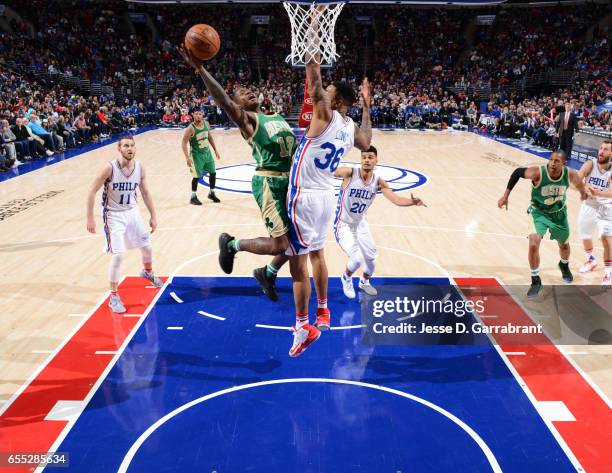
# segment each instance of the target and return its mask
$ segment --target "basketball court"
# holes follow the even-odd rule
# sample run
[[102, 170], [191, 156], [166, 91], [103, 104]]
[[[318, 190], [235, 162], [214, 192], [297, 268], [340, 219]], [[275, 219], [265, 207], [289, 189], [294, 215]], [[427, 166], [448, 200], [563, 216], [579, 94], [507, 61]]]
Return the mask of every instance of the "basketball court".
[[[2, 273], [1, 416], [0, 438], [5, 451], [68, 451], [71, 471], [363, 471], [606, 471], [610, 464], [612, 374], [609, 343], [552, 344], [561, 331], [580, 333], [579, 329], [550, 321], [543, 324], [548, 332], [518, 346], [484, 334], [477, 343], [458, 345], [388, 346], [363, 343], [360, 302], [344, 298], [339, 279], [346, 257], [331, 238], [325, 250], [330, 271], [331, 329], [300, 359], [288, 358], [294, 311], [288, 268], [280, 270], [280, 301], [274, 304], [261, 293], [250, 273], [267, 259], [240, 252], [231, 277], [223, 277], [217, 262], [217, 236], [223, 231], [239, 236], [264, 234], [256, 204], [247, 191], [253, 169], [249, 149], [236, 130], [217, 129], [212, 132], [223, 159], [218, 163], [218, 204], [189, 205], [189, 174], [180, 151], [181, 130], [148, 130], [136, 136], [137, 158], [146, 166], [160, 225], [153, 237], [155, 271], [166, 283], [158, 290], [136, 276], [140, 266], [138, 252], [128, 252], [124, 267], [128, 275], [120, 285], [127, 314], [113, 315], [107, 307], [107, 262], [101, 230], [94, 236], [85, 231], [85, 197], [93, 177], [103, 163], [116, 157], [116, 143], [110, 143], [0, 183], [0, 201], [3, 211]], [[521, 300], [530, 276], [527, 266], [527, 210], [529, 186], [522, 182], [512, 194], [508, 211], [497, 209], [497, 202], [514, 167], [545, 163], [545, 159], [471, 132], [373, 131], [373, 143], [378, 147], [380, 171], [395, 191], [419, 195], [429, 207], [399, 208], [380, 198], [367, 215], [379, 253], [375, 285], [380, 288], [402, 285], [452, 285], [452, 299], [474, 298], [486, 287], [494, 288], [505, 301], [503, 311], [498, 298], [491, 301], [479, 321], [488, 325], [487, 315], [535, 325], [534, 313], [551, 315], [555, 296], [549, 287], [538, 304]], [[546, 240], [542, 246], [542, 279], [546, 285], [562, 285], [556, 243]], [[574, 230], [581, 200], [572, 190], [568, 195], [569, 218]], [[574, 231], [570, 264], [575, 269], [582, 263], [583, 252]], [[581, 299], [597, 305], [610, 317], [609, 293]], [[575, 286], [599, 284], [599, 275], [575, 272]], [[360, 162], [356, 149], [346, 157], [346, 162]]]

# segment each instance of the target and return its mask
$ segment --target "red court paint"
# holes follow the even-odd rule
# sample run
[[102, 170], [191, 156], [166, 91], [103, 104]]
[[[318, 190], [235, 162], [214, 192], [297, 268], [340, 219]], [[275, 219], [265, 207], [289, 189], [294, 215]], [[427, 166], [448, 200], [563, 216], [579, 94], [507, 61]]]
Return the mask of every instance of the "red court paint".
[[[117, 351], [140, 319], [136, 317], [127, 317], [111, 313], [106, 299], [0, 416], [0, 452], [47, 452], [61, 433], [68, 422], [43, 420], [59, 400], [84, 400], [113, 357], [111, 354], [95, 354], [96, 351]], [[151, 303], [159, 290], [145, 288], [151, 283], [143, 278], [131, 277], [125, 279], [118, 288], [128, 314], [143, 314]], [[35, 467], [21, 467], [19, 468], [1, 468], [2, 473], [32, 472]]]
[[[543, 334], [521, 335], [522, 344], [516, 344], [516, 335], [495, 334], [494, 337], [503, 351], [516, 352], [526, 352], [521, 356], [507, 356], [510, 362], [538, 401], [562, 401], [577, 420], [552, 422], [578, 460], [588, 473], [607, 473], [611, 471], [612, 459], [612, 413], [607, 404], [566, 358], [562, 352]], [[496, 280], [492, 278], [458, 278], [454, 280], [468, 300], [481, 300], [482, 296], [479, 289], [469, 289], [475, 286], [487, 286], [487, 299], [485, 303], [485, 314], [495, 314], [497, 318], [483, 318], [482, 323], [488, 326], [503, 325], [510, 323], [514, 325], [536, 325], [533, 321]]]

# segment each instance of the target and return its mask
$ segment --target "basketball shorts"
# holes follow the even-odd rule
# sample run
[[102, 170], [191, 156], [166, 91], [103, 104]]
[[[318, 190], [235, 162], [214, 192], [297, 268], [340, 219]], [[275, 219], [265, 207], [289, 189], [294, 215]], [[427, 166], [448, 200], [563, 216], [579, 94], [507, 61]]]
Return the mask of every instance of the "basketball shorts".
[[557, 212], [551, 213], [546, 213], [531, 207], [528, 209], [529, 219], [529, 234], [533, 234], [536, 233], [542, 237], [546, 236], [547, 230], [550, 234], [550, 239], [555, 240], [560, 243], [565, 243], [569, 240], [570, 230], [567, 215], [567, 209], [565, 208]]
[[193, 162], [193, 166], [190, 166], [190, 169], [194, 178], [199, 178], [206, 174], [212, 174], [216, 172], [216, 168], [215, 164], [214, 159], [210, 150], [207, 150], [201, 153], [195, 153], [191, 154]]
[[104, 231], [107, 243], [106, 250], [107, 253], [117, 254], [122, 253], [127, 249], [139, 248], [151, 245], [150, 234], [145, 228], [140, 215], [138, 207], [133, 207], [132, 209], [123, 211], [103, 211]]
[[605, 236], [609, 237], [612, 236], [612, 205], [591, 205], [583, 202], [579, 214], [579, 231], [581, 239], [589, 239], [593, 238], [593, 233], [596, 227], [598, 230], [598, 237]]
[[364, 261], [372, 261], [376, 259], [377, 252], [370, 230], [369, 225], [364, 218], [358, 224], [348, 224], [340, 221], [334, 228], [334, 236], [337, 242], [342, 249], [350, 258], [358, 250], [361, 254]]
[[256, 171], [257, 174], [252, 177], [252, 193], [260, 209], [264, 224], [270, 236], [274, 238], [287, 234], [289, 231], [289, 220], [287, 212], [286, 200], [289, 183], [288, 173], [284, 173], [271, 171]]
[[336, 204], [336, 200], [333, 190], [307, 189], [290, 186], [287, 196], [287, 210], [290, 222], [289, 239], [290, 243], [286, 254], [290, 256], [304, 254], [324, 248]]

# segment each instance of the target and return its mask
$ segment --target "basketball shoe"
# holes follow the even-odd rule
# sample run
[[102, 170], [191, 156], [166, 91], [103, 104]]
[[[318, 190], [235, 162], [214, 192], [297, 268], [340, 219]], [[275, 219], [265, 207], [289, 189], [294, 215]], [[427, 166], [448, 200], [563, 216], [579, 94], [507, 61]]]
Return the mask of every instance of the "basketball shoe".
[[162, 287], [164, 284], [161, 279], [158, 278], [153, 272], [149, 273], [144, 269], [142, 269], [140, 275], [141, 277], [146, 279], [151, 282], [154, 286], [158, 287]]
[[120, 296], [117, 294], [111, 294], [108, 305], [114, 313], [125, 313], [126, 309], [121, 300]]
[[289, 352], [290, 357], [296, 357], [300, 355], [313, 343], [320, 337], [321, 333], [319, 329], [307, 323], [300, 328], [292, 327], [294, 339], [293, 344]]
[[265, 295], [269, 297], [273, 301], [277, 302], [279, 298], [275, 287], [276, 277], [268, 277], [267, 273], [266, 266], [261, 268], [257, 268], [253, 271], [253, 275], [259, 284], [261, 288]]
[[373, 287], [370, 283], [369, 279], [367, 280], [360, 278], [359, 283], [359, 288], [368, 295], [372, 296], [376, 296], [378, 293], [375, 287]]
[[561, 270], [562, 276], [564, 282], [570, 284], [573, 280], [573, 276], [569, 268], [569, 263], [563, 263], [560, 261], [558, 265], [560, 270]]
[[315, 327], [322, 331], [330, 330], [330, 312], [328, 308], [317, 308], [316, 313], [316, 318]]
[[540, 293], [542, 288], [542, 284], [541, 279], [539, 276], [532, 276], [532, 282], [530, 287], [527, 293], [527, 297], [531, 299], [538, 297]]
[[213, 191], [210, 191], [208, 195], [208, 199], [214, 202], [214, 203], [218, 203], [222, 202], [220, 200]]
[[350, 299], [354, 299], [356, 296], [352, 278], [347, 276], [345, 272], [341, 276], [341, 280], [344, 294], [346, 297]]
[[604, 286], [612, 286], [612, 273], [606, 271], [602, 279], [601, 285]]
[[195, 195], [191, 197], [190, 202], [191, 205], [196, 205], [201, 206], [202, 204], [202, 202], [198, 199], [199, 198]]
[[229, 249], [228, 244], [231, 241], [235, 238], [226, 233], [222, 233], [219, 237], [218, 244], [219, 242], [219, 264], [223, 271], [227, 274], [231, 274], [233, 270], [234, 259], [236, 254], [236, 252]]
[[591, 257], [587, 259], [587, 260], [582, 266], [579, 271], [580, 273], [584, 273], [592, 271], [597, 267], [597, 264], [595, 258]]

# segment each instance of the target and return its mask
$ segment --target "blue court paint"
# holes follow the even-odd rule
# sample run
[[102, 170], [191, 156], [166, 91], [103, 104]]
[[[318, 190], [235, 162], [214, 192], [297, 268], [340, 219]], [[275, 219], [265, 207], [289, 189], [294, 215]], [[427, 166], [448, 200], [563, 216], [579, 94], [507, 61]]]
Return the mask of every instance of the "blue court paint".
[[[405, 392], [439, 406], [469, 425], [490, 448], [504, 472], [567, 472], [575, 470], [492, 345], [466, 346], [366, 346], [361, 343], [359, 329], [328, 331], [298, 359], [287, 356], [293, 338], [289, 331], [258, 328], [254, 324], [289, 326], [295, 321], [290, 279], [278, 278], [280, 301], [274, 304], [264, 297], [252, 278], [178, 277], [167, 287], [57, 451], [70, 451], [71, 471], [116, 472], [132, 444], [157, 420], [192, 401], [232, 387], [281, 379], [316, 378], [351, 380]], [[415, 401], [366, 387], [319, 382], [266, 385], [240, 390], [202, 402], [171, 418], [148, 437], [133, 459], [128, 472], [196, 471], [201, 472], [375, 472], [493, 471], [476, 441], [449, 419]], [[333, 325], [359, 325], [360, 304], [343, 298], [339, 278], [331, 278], [329, 296]], [[447, 279], [374, 278], [374, 285], [447, 284]], [[198, 315], [200, 310], [227, 318], [223, 321]], [[184, 326], [183, 331], [166, 331], [166, 326]], [[184, 302], [180, 305], [169, 295], [172, 291]], [[310, 308], [314, 315], [314, 296]]]

